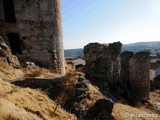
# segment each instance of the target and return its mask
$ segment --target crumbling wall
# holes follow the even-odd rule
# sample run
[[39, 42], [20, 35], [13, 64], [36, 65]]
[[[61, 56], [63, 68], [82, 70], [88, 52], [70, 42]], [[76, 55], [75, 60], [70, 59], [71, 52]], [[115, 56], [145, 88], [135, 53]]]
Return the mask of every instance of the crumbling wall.
[[125, 52], [121, 53], [121, 78], [122, 82], [126, 85], [129, 90], [130, 87], [130, 81], [129, 66], [129, 62], [132, 57], [133, 57], [134, 53], [130, 51], [123, 51]]
[[116, 43], [107, 44], [91, 43], [85, 46], [84, 49], [84, 56], [86, 61], [85, 72], [85, 76], [86, 78], [100, 86], [102, 89], [107, 90], [114, 91], [119, 94], [125, 94], [129, 91], [130, 91], [132, 96], [136, 96], [139, 100], [147, 100], [149, 97], [150, 88], [149, 73], [150, 64], [149, 56], [149, 52], [144, 51], [133, 54], [133, 52], [126, 51], [121, 54], [121, 48], [122, 44], [119, 42], [114, 42]]
[[[24, 58], [27, 56], [37, 61], [43, 65], [44, 67], [48, 67], [53, 68], [52, 63], [53, 59], [52, 58], [52, 53], [54, 49], [56, 50], [57, 60], [57, 70], [58, 72], [63, 74], [65, 73], [64, 60], [63, 40], [62, 35], [62, 26], [61, 13], [61, 9], [60, 0], [37, 0], [33, 1], [29, 0], [14, 0], [14, 6], [16, 21], [16, 23], [9, 23], [4, 21], [4, 18], [3, 21], [3, 31], [2, 31], [4, 38], [8, 42], [6, 35], [9, 33], [18, 33], [19, 36], [22, 53], [22, 54], [17, 56], [20, 58]], [[0, 2], [0, 6], [3, 6], [2, 0]], [[4, 17], [2, 13], [0, 13], [0, 15]]]
[[90, 80], [98, 83], [103, 82], [107, 82], [119, 79], [120, 77], [120, 58], [121, 48], [122, 44], [119, 42], [114, 42], [116, 43], [106, 44], [94, 43], [90, 43], [84, 47], [84, 56], [86, 61], [85, 72], [85, 77]]
[[138, 99], [143, 100], [148, 100], [149, 98], [150, 87], [149, 74], [150, 65], [149, 62], [150, 64], [149, 56], [150, 58], [150, 53], [146, 51], [142, 51], [137, 53], [130, 59], [129, 65], [130, 79], [130, 89], [131, 93], [135, 95]]

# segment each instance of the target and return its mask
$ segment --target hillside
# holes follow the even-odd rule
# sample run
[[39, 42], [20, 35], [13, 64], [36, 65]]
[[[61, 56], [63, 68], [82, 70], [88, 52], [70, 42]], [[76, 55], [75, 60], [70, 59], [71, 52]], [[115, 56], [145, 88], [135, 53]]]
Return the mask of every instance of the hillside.
[[[108, 97], [101, 93], [99, 88], [90, 83], [88, 85], [88, 93], [89, 95], [82, 104], [74, 104], [74, 95], [75, 89], [74, 87], [78, 80], [78, 76], [81, 74], [82, 76], [85, 74], [74, 71], [73, 71], [63, 76], [57, 75], [52, 73], [48, 70], [41, 68], [33, 71], [27, 70], [27, 72], [24, 68], [18, 69], [11, 69], [9, 66], [0, 66], [0, 71], [2, 77], [3, 75], [3, 79], [4, 80], [0, 79], [0, 119], [5, 120], [28, 120], [32, 119], [37, 120], [76, 120], [77, 118], [74, 113], [79, 112], [85, 104], [85, 111], [87, 115], [88, 111], [92, 108], [101, 110], [102, 106], [98, 106], [98, 108], [94, 108], [96, 102], [101, 99], [105, 99]], [[160, 90], [155, 90], [150, 93], [150, 101], [137, 107], [134, 107], [120, 101], [116, 102], [113, 109], [112, 114], [115, 120], [126, 120], [125, 113], [136, 114], [158, 114], [160, 110], [156, 110], [153, 105], [153, 102], [160, 102]], [[17, 70], [23, 74], [17, 77], [17, 74], [15, 74]], [[150, 120], [150, 118], [139, 118], [139, 120]], [[159, 120], [160, 115], [159, 117], [153, 120]], [[94, 114], [89, 115], [94, 118]], [[100, 113], [101, 116], [101, 111]], [[3, 71], [2, 68], [3, 67]]]
[[[149, 49], [156, 50], [160, 50], [160, 43], [159, 41], [157, 42], [140, 42], [128, 44], [123, 44], [122, 48], [122, 52], [125, 51], [131, 51], [136, 52]], [[74, 57], [83, 56], [83, 48], [78, 48], [80, 49], [70, 49], [64, 50], [65, 56], [66, 57]]]

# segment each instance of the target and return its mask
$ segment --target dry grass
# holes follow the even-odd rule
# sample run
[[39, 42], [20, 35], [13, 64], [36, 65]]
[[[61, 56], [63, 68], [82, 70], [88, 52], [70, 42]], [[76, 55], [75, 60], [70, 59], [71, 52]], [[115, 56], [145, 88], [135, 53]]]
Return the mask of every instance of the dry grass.
[[140, 118], [133, 118], [135, 117], [131, 118], [127, 118], [125, 115], [127, 114], [125, 113], [134, 114], [151, 114], [151, 112], [147, 112], [139, 108], [140, 109], [133, 107], [132, 107], [128, 105], [124, 105], [120, 103], [115, 103], [114, 108], [112, 114], [114, 116], [115, 120], [137, 120], [135, 119], [140, 120], [160, 120], [160, 113], [158, 118], [144, 118], [146, 117]]
[[26, 71], [25, 76], [26, 77], [38, 77], [42, 75], [44, 70], [43, 68], [38, 68], [34, 70], [30, 70]]
[[0, 73], [1, 79], [5, 80], [9, 80], [7, 81], [16, 79], [19, 80], [17, 79], [22, 79], [24, 76], [23, 72], [19, 69], [14, 69], [6, 63], [4, 62], [0, 62]]
[[0, 114], [1, 112], [0, 117], [0, 119], [3, 120], [27, 120], [25, 119], [32, 120], [43, 120], [37, 116], [36, 115], [26, 111], [25, 109], [19, 107], [7, 100], [2, 98], [0, 98]]
[[75, 71], [75, 70], [71, 68], [71, 66], [66, 63], [65, 62], [65, 66], [66, 74], [70, 73]]
[[89, 96], [88, 100], [87, 98], [85, 102], [86, 104], [86, 110], [90, 110], [88, 109], [90, 108], [95, 104], [97, 100], [105, 98], [102, 94], [99, 90], [97, 90], [99, 89], [94, 86], [90, 84], [88, 85], [89, 91], [88, 92]]
[[102, 44], [107, 47], [110, 45], [107, 43]]
[[38, 68], [34, 70], [26, 70], [22, 71], [26, 74], [23, 76], [28, 77], [44, 78], [56, 78], [61, 76], [59, 75], [51, 72], [51, 71], [44, 68]]
[[[2, 85], [0, 89], [1, 94], [3, 91], [3, 93], [5, 93], [0, 95], [0, 118], [2, 118], [2, 120], [27, 120], [25, 119], [32, 120], [30, 119], [37, 120], [45, 119], [48, 120], [57, 120], [76, 119], [72, 117], [72, 114], [68, 113], [59, 106], [53, 101], [48, 98], [44, 93], [38, 90], [34, 90], [29, 88], [20, 88], [10, 84], [1, 80], [0, 81], [0, 85]], [[55, 110], [56, 107], [56, 112]]]
[[75, 74], [68, 74], [62, 78], [63, 80], [62, 79], [62, 84], [66, 90], [67, 89], [69, 88], [74, 86], [72, 85], [75, 85], [78, 79], [78, 73], [73, 73]]
[[[49, 78], [55, 78], [59, 77], [62, 81], [61, 84], [63, 88], [63, 89], [54, 101], [49, 98], [45, 93], [37, 89], [38, 90], [27, 88], [21, 88], [13, 85], [6, 81], [12, 80], [15, 79], [23, 78], [23, 73], [22, 71], [18, 69], [14, 69], [6, 64], [2, 63], [0, 63], [0, 75], [2, 79], [2, 80], [0, 78], [0, 120], [40, 120], [44, 119], [49, 120], [69, 120], [76, 119], [73, 115], [65, 111], [62, 107], [67, 100], [71, 100], [71, 103], [74, 98], [74, 87], [78, 79], [78, 75], [80, 74], [84, 76], [84, 74], [83, 73], [74, 71], [68, 67], [66, 67], [67, 71], [67, 72], [71, 72], [70, 74], [66, 74], [66, 75], [62, 77], [62, 76], [52, 73], [48, 70], [43, 68], [40, 68], [34, 71], [25, 71], [25, 77]], [[144, 114], [153, 113], [155, 112], [149, 109], [148, 109], [143, 106], [139, 108], [132, 107], [128, 105], [126, 105], [119, 103], [115, 103], [114, 108], [112, 114], [114, 116], [115, 120], [127, 120], [126, 116], [125, 118], [125, 113], [138, 114]], [[102, 99], [106, 97], [100, 92], [96, 87], [89, 83], [88, 88], [89, 88], [88, 93], [89, 95], [87, 99], [83, 103], [86, 107], [86, 111], [90, 109], [95, 103], [98, 99]], [[157, 90], [150, 93], [151, 100], [149, 102], [148, 100], [148, 105], [152, 105], [154, 101], [155, 102], [159, 102], [160, 100], [160, 91], [158, 90]], [[151, 120], [151, 118], [141, 118], [137, 120]], [[159, 118], [153, 120], [160, 120], [160, 116], [159, 114]], [[133, 120], [136, 118], [129, 118], [129, 120]], [[81, 103], [77, 107], [81, 107]]]

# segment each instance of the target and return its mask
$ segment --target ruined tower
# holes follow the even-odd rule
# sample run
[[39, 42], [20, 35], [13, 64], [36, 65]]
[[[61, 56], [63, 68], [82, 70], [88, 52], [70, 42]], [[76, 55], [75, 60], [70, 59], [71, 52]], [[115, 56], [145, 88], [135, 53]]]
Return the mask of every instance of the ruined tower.
[[147, 51], [142, 51], [140, 52], [139, 52], [135, 54], [134, 55], [130, 60], [129, 63], [129, 73], [130, 79], [129, 77], [130, 81], [130, 89], [131, 93], [135, 95], [138, 99], [145, 101], [149, 99], [150, 86], [149, 73], [150, 66], [149, 62], [150, 64], [149, 56], [150, 58], [150, 53]]
[[31, 59], [36, 62], [41, 64], [41, 66], [49, 68], [53, 68], [52, 60], [53, 62], [52, 54], [55, 49], [56, 52], [57, 60], [56, 64], [57, 68], [56, 68], [59, 73], [63, 74], [65, 73], [64, 60], [63, 39], [62, 34], [62, 30], [61, 9], [60, 0], [33, 0], [35, 1], [29, 0], [0, 0], [0, 35], [6, 40], [5, 42], [10, 46], [12, 54], [14, 54], [20, 59], [30, 58]]
[[104, 84], [105, 81], [107, 85], [108, 82], [112, 82], [118, 80], [119, 80], [120, 76], [120, 58], [121, 48], [122, 44], [119, 42], [114, 42], [116, 43], [105, 44], [95, 43], [91, 43], [87, 44], [84, 48], [84, 56], [86, 61], [85, 72], [85, 77], [90, 80], [95, 82]]

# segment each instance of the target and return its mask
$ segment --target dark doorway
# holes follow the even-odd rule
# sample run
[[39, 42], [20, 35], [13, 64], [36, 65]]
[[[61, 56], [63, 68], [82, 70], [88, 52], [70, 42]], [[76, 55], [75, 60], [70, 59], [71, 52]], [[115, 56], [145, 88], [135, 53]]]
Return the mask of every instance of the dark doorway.
[[10, 33], [6, 36], [8, 36], [11, 48], [11, 51], [13, 55], [20, 54], [22, 54], [22, 52], [20, 48], [20, 46], [19, 35], [16, 33]]
[[14, 9], [14, 5], [13, 0], [3, 0], [3, 4], [5, 17], [5, 21], [8, 22], [15, 23], [16, 22]]

